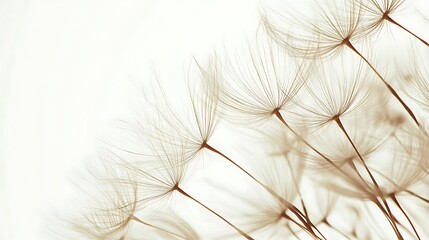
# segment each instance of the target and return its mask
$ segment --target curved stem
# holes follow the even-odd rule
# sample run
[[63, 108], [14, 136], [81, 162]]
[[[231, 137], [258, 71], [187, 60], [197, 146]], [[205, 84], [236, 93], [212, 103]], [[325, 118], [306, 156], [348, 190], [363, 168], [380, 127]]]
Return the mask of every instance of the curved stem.
[[384, 205], [388, 213], [388, 215], [385, 214], [389, 221], [391, 222], [395, 232], [397, 235], [398, 239], [403, 239], [403, 238], [394, 220], [393, 221], [393, 216], [389, 206], [377, 182], [367, 165], [359, 151], [343, 125], [339, 116], [338, 116], [334, 118], [334, 120], [342, 131], [355, 151], [359, 158], [366, 171], [375, 187], [377, 192], [377, 195], [381, 198]]
[[[362, 185], [357, 186], [370, 197], [369, 199], [376, 204], [376, 205], [382, 212], [386, 217], [391, 225], [398, 239], [402, 240], [403, 238], [396, 224], [392, 218], [392, 214], [386, 200], [385, 199], [382, 194], [379, 193], [382, 199], [386, 209], [381, 205], [376, 196], [367, 191]], [[341, 169], [327, 157], [316, 149], [300, 135], [290, 127], [290, 126], [284, 119], [278, 110], [272, 113], [283, 123], [284, 127], [285, 126], [296, 136], [320, 156], [329, 163], [342, 173], [347, 179], [351, 177]], [[370, 177], [374, 180], [374, 184], [380, 192], [381, 192], [376, 181], [375, 180], [363, 160], [363, 158], [361, 158], [363, 163], [365, 167], [369, 173]], [[361, 157], [359, 153], [343, 127], [342, 129], [351, 143], [358, 155]], [[359, 177], [360, 175], [356, 168], [355, 170]], [[342, 127], [342, 123], [340, 122], [340, 123]]]
[[[282, 217], [283, 217], [297, 225], [297, 226], [306, 232], [315, 239], [319, 240], [320, 238], [315, 235], [313, 234], [315, 233], [310, 232], [308, 228], [305, 226], [299, 223], [295, 220], [289, 216], [285, 213], [283, 213]], [[325, 240], [327, 239], [325, 238], [324, 238]]]
[[398, 200], [394, 194], [392, 194], [391, 197], [393, 201], [403, 214], [406, 218], [408, 222], [412, 228], [416, 236], [419, 240], [421, 239], [413, 223], [406, 212], [405, 211], [402, 207]]
[[300, 240], [300, 239], [295, 232], [290, 226], [289, 224], [286, 224], [286, 226], [288, 229], [296, 239]]
[[225, 159], [231, 163], [235, 166], [252, 179], [261, 186], [273, 196], [286, 206], [289, 207], [293, 204], [291, 203], [279, 195], [273, 190], [260, 181], [247, 171], [230, 158], [221, 152], [210, 145], [208, 144], [207, 144], [203, 146], [205, 147], [205, 148], [221, 156]]
[[[342, 174], [343, 174], [345, 178], [353, 184], [355, 182], [353, 178], [351, 178], [351, 176], [345, 172], [330, 159], [322, 153], [319, 151], [313, 146], [290, 126], [284, 119], [279, 111], [276, 111], [274, 114], [281, 122], [284, 126], [290, 130], [295, 136], [307, 146], [321, 157]], [[362, 191], [368, 195], [372, 195], [371, 194], [370, 192], [366, 190], [366, 188], [359, 183], [358, 188]]]
[[153, 225], [149, 223], [145, 222], [133, 215], [131, 218], [132, 220], [144, 225], [154, 228], [167, 233], [176, 237], [186, 240], [186, 238], [182, 236], [168, 230], [166, 230], [160, 227]]
[[323, 223], [333, 230], [341, 235], [347, 239], [351, 239], [348, 236], [336, 228], [325, 218], [321, 223]]
[[200, 205], [218, 217], [234, 229], [241, 235], [245, 238], [249, 240], [253, 240], [253, 238], [251, 237], [246, 233], [242, 230], [237, 227], [219, 214], [210, 208], [193, 197], [186, 192], [178, 186], [174, 189], [184, 196], [192, 200]]
[[429, 43], [418, 36], [400, 24], [391, 18], [390, 16], [386, 15], [384, 19], [397, 26], [404, 30], [410, 34], [414, 37], [416, 38], [428, 47], [429, 47]]
[[359, 51], [355, 48], [349, 40], [344, 41], [344, 43], [347, 47], [348, 47], [360, 57], [373, 71], [379, 78], [388, 89], [391, 94], [399, 101], [402, 106], [410, 116], [416, 124], [416, 125], [420, 127], [420, 124], [412, 110], [409, 107], [402, 99], [399, 95], [393, 88], [384, 78], [375, 68]]
[[285, 199], [278, 194], [272, 189], [260, 181], [247, 171], [230, 158], [215, 148], [210, 145], [206, 143], [202, 145], [202, 146], [208, 150], [223, 157], [225, 159], [231, 163], [239, 169], [253, 180], [284, 205], [288, 207], [308, 229], [309, 232], [314, 236], [316, 235], [312, 229], [312, 224], [311, 224], [304, 219], [305, 217], [306, 219], [305, 214], [304, 214], [290, 202]]
[[419, 199], [424, 202], [429, 204], [429, 199], [423, 197], [409, 190], [405, 190], [403, 191], [411, 195], [412, 196], [413, 196]]

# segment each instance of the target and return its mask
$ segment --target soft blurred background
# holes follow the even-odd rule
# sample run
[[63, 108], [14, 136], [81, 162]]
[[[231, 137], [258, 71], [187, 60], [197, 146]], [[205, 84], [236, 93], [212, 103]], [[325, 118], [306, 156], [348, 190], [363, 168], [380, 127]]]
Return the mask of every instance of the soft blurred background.
[[49, 239], [46, 224], [75, 194], [74, 179], [88, 161], [96, 157], [98, 138], [113, 125], [112, 120], [126, 118], [130, 109], [128, 94], [136, 81], [144, 86], [146, 81], [153, 79], [153, 68], [172, 84], [181, 84], [184, 75], [183, 71], [193, 58], [203, 58], [224, 45], [242, 38], [247, 31], [254, 31], [258, 22], [258, 5], [256, 0], [221, 0], [217, 1], [201, 0], [90, 0], [1, 0], [0, 5], [0, 239], [16, 240], [27, 239]]

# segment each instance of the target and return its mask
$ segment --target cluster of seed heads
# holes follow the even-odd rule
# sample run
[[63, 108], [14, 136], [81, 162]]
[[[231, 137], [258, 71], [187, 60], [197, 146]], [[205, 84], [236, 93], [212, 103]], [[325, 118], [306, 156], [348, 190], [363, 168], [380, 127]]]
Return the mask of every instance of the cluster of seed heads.
[[[207, 61], [196, 61], [194, 65], [198, 76], [189, 81], [179, 108], [166, 87], [157, 80], [154, 88], [143, 90], [143, 113], [136, 119], [126, 119], [123, 131], [130, 136], [125, 144], [111, 145], [100, 155], [102, 170], [95, 174], [98, 192], [85, 210], [69, 219], [71, 232], [67, 237], [75, 239], [124, 240], [157, 239], [385, 239], [428, 239], [429, 195], [429, 129], [427, 125], [429, 110], [429, 43], [394, 18], [396, 14], [410, 6], [406, 0], [315, 0], [302, 12], [290, 6], [284, 10], [265, 8], [255, 39], [247, 39], [245, 47], [217, 53]], [[193, 211], [208, 213], [201, 221]], [[381, 40], [390, 42], [385, 48], [377, 47]], [[405, 40], [392, 47], [398, 35]], [[215, 162], [222, 167], [212, 168], [210, 162]], [[422, 15], [422, 24], [429, 24]]]

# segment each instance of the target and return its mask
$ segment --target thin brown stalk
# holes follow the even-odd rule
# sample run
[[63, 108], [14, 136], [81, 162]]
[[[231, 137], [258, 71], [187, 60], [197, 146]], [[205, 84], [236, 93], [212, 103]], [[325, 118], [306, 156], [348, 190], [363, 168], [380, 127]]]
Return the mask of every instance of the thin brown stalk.
[[388, 195], [390, 196], [394, 194], [397, 195], [399, 194], [397, 193], [401, 193], [403, 192], [408, 194], [424, 202], [429, 204], [429, 199], [425, 198], [414, 192], [410, 190], [409, 190], [405, 187], [400, 186], [391, 179], [381, 172], [373, 169], [372, 171], [373, 171], [382, 176], [398, 190], [395, 191]]
[[394, 218], [396, 223], [397, 223], [397, 225], [403, 229], [410, 235], [416, 234], [414, 233], [406, 227], [396, 218]]
[[393, 195], [392, 193], [391, 198], [395, 204], [400, 210], [406, 218], [408, 222], [412, 228], [416, 236], [419, 240], [421, 239], [413, 223], [406, 212], [405, 211], [401, 205], [399, 201], [396, 197], [394, 193]]
[[253, 240], [253, 238], [249, 236], [249, 235], [239, 228], [230, 222], [215, 211], [210, 208], [190, 195], [178, 186], [176, 186], [174, 190], [175, 190], [184, 196], [192, 200], [200, 205], [215, 215], [226, 223], [238, 232], [240, 235], [249, 240]]
[[[313, 146], [305, 139], [290, 126], [284, 119], [280, 112], [278, 110], [274, 112], [274, 114], [286, 128], [287, 128], [297, 137], [307, 146], [321, 157], [331, 165], [337, 170], [344, 175], [344, 177], [352, 182], [354, 182], [352, 178], [338, 166], [330, 159], [325, 155], [318, 150]], [[368, 192], [364, 186], [359, 184], [357, 187], [362, 191], [368, 195], [370, 196], [372, 195], [369, 191]]]
[[288, 223], [287, 225], [286, 225], [288, 229], [292, 234], [295, 238], [299, 240], [300, 239], [296, 233], [289, 225]]
[[408, 29], [403, 26], [399, 23], [392, 19], [389, 15], [386, 14], [382, 17], [387, 21], [388, 21], [393, 24], [399, 27], [404, 30], [410, 34], [414, 37], [416, 38], [428, 47], [429, 47], [429, 43], [412, 32]]
[[[296, 179], [295, 173], [292, 170], [291, 172], [292, 176], [295, 187], [297, 189], [297, 193], [299, 197], [301, 205], [303, 209], [303, 213], [305, 218], [306, 218], [307, 222], [311, 222], [309, 218], [308, 212], [302, 197], [302, 195], [297, 182]], [[291, 169], [292, 167], [290, 161], [287, 161], [288, 164]]]
[[158, 230], [162, 231], [179, 238], [187, 240], [186, 239], [186, 238], [178, 234], [162, 228], [151, 224], [144, 221], [133, 215], [132, 217], [131, 215], [131, 220], [135, 221], [139, 223]]
[[409, 190], [405, 190], [403, 191], [411, 195], [412, 196], [413, 196], [423, 201], [424, 201], [424, 202], [429, 204], [429, 199], [423, 197]]
[[[378, 208], [379, 208], [389, 221], [396, 234], [398, 238], [399, 239], [403, 239], [396, 225], [392, 220], [390, 209], [388, 206], [387, 201], [384, 199], [380, 189], [378, 195], [382, 197], [383, 202], [386, 207], [386, 209], [382, 206], [378, 200], [378, 198], [366, 190], [363, 186], [359, 185], [358, 185], [368, 196], [371, 201], [375, 203]], [[298, 137], [308, 146], [320, 156], [326, 160], [338, 170], [348, 178], [350, 178], [350, 176], [346, 173], [342, 171], [339, 167], [323, 154], [316, 149], [309, 143], [304, 139], [295, 131], [294, 131], [284, 119], [281, 115], [279, 111], [278, 110], [275, 114], [284, 125], [290, 130]], [[363, 183], [366, 183], [360, 175], [356, 168], [355, 170], [358, 175], [363, 181]], [[377, 185], [376, 184], [378, 190], [379, 188], [377, 183]], [[359, 152], [358, 155], [361, 157]], [[369, 175], [372, 176], [372, 174]]]
[[339, 230], [335, 227], [334, 227], [326, 218], [322, 220], [321, 223], [323, 223], [333, 230], [338, 233], [344, 237], [348, 239], [351, 239], [348, 236], [341, 231]]
[[[383, 202], [386, 208], [386, 209], [378, 202], [378, 198], [374, 196], [370, 193], [366, 191], [366, 190], [363, 186], [359, 185], [358, 187], [361, 187], [363, 191], [368, 194], [370, 200], [376, 204], [377, 206], [383, 213], [389, 221], [398, 238], [399, 239], [403, 239], [403, 238], [397, 227], [395, 223], [392, 219], [392, 214], [386, 200], [385, 199], [378, 186], [378, 185], [370, 172], [369, 172], [371, 179], [373, 179], [374, 184], [378, 190], [379, 193], [377, 195], [381, 196]], [[290, 130], [298, 137], [308, 146], [314, 151], [326, 160], [338, 170], [346, 176], [346, 178], [351, 178], [346, 173], [342, 171], [339, 167], [323, 154], [316, 149], [309, 143], [304, 139], [295, 131], [294, 131], [284, 119], [281, 115], [279, 111], [278, 110], [275, 114], [280, 121]], [[357, 151], [357, 154], [362, 158], [359, 152]], [[358, 175], [360, 174], [357, 170], [358, 169], [355, 170]], [[367, 170], [369, 171], [369, 170], [366, 165], [364, 165]], [[355, 147], [353, 143], [353, 147], [357, 150]], [[346, 134], [348, 138], [349, 138], [348, 134]]]
[[[320, 232], [311, 221], [309, 221], [299, 209], [292, 205], [289, 209], [305, 226], [305, 231], [310, 234], [309, 235], [313, 237], [313, 238], [320, 239], [313, 230], [313, 228], [320, 234], [323, 236]], [[293, 221], [294, 223], [296, 222], [294, 221]]]
[[[313, 237], [313, 239], [317, 239], [319, 240], [322, 238], [320, 238], [315, 235], [314, 236], [314, 232], [312, 232], [307, 228], [309, 227], [304, 226], [289, 216], [285, 213], [283, 213], [282, 216], [283, 217], [290, 221], [291, 221], [298, 226], [303, 230], [309, 234], [309, 235]], [[317, 230], [322, 237], [326, 240], [326, 238], [322, 235], [320, 231]]]
[[389, 206], [377, 182], [360, 153], [358, 149], [356, 147], [353, 141], [350, 137], [347, 131], [343, 125], [339, 116], [335, 116], [333, 119], [341, 130], [342, 130], [348, 140], [354, 149], [371, 180], [374, 185], [377, 192], [377, 197], [378, 195], [381, 199], [385, 207], [385, 210], [387, 210], [387, 216], [385, 213], [385, 215], [391, 223], [394, 230], [397, 235], [398, 239], [403, 239], [403, 238], [399, 230], [396, 225], [395, 221], [393, 220], [393, 216]]
[[273, 190], [260, 181], [246, 170], [243, 168], [230, 158], [218, 150], [207, 143], [203, 146], [203, 147], [212, 152], [218, 155], [219, 155], [231, 163], [235, 166], [252, 179], [266, 190], [273, 196], [285, 205], [288, 206], [292, 205], [291, 204], [291, 203], [279, 195]]
[[[352, 42], [366, 36], [365, 29], [361, 30], [360, 25], [363, 20], [363, 13], [365, 9], [378, 15], [380, 11], [383, 15], [373, 25], [368, 27], [372, 31], [384, 21], [383, 17], [400, 6], [402, 1], [396, 2], [384, 2], [390, 6], [384, 9], [375, 2], [372, 3], [378, 8], [374, 10], [367, 6], [363, 5], [361, 1], [349, 1], [344, 7], [343, 11], [335, 11], [336, 6], [328, 4], [320, 6], [321, 15], [315, 14], [321, 18], [317, 23], [310, 20], [304, 22], [300, 22], [301, 25], [308, 28], [308, 32], [309, 36], [303, 36], [284, 33], [273, 25], [268, 19], [264, 19], [267, 31], [272, 37], [281, 43], [290, 53], [299, 57], [313, 59], [336, 55], [346, 47], [350, 49], [366, 62], [371, 69], [373, 70], [390, 92], [400, 103], [418, 126], [420, 126], [419, 122], [412, 111], [399, 95], [385, 79], [365, 57], [353, 46]], [[317, 33], [316, 37], [311, 34]], [[298, 47], [293, 45], [298, 43]]]
[[343, 40], [343, 44], [350, 48], [353, 52], [357, 54], [371, 69], [379, 78], [389, 91], [399, 102], [416, 124], [416, 125], [420, 127], [420, 124], [412, 110], [410, 108], [403, 100], [396, 91], [385, 79], [378, 71], [369, 60], [366, 59], [354, 46], [350, 41], [351, 40], [347, 38]]
[[312, 229], [316, 226], [310, 222], [309, 223], [309, 218], [297, 208], [290, 202], [282, 197], [278, 194], [272, 189], [265, 184], [260, 181], [250, 173], [243, 168], [230, 158], [218, 150], [207, 143], [205, 143], [202, 147], [218, 155], [219, 155], [231, 163], [239, 169], [267, 191], [269, 193], [285, 206], [287, 206], [290, 211], [294, 213], [299, 220], [303, 223], [311, 234], [312, 236], [316, 236], [316, 235]]

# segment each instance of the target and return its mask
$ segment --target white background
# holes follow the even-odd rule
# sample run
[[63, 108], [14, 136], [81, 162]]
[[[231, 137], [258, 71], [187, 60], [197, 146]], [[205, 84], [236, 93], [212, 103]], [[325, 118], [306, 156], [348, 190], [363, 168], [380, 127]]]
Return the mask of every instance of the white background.
[[128, 94], [131, 81], [148, 81], [152, 78], [149, 66], [154, 64], [163, 77], [182, 77], [184, 67], [193, 57], [204, 57], [227, 42], [242, 38], [245, 32], [255, 28], [258, 23], [258, 6], [256, 1], [244, 0], [197, 1], [193, 0], [174, 1], [158, 0], [154, 1], [146, 0], [2, 0], [0, 4], [0, 239], [16, 240], [23, 239], [48, 239], [46, 222], [58, 213], [58, 209], [74, 194], [72, 183], [79, 169], [83, 167], [85, 162], [94, 158], [98, 142], [97, 138], [110, 124], [113, 119], [126, 118], [128, 107]]

